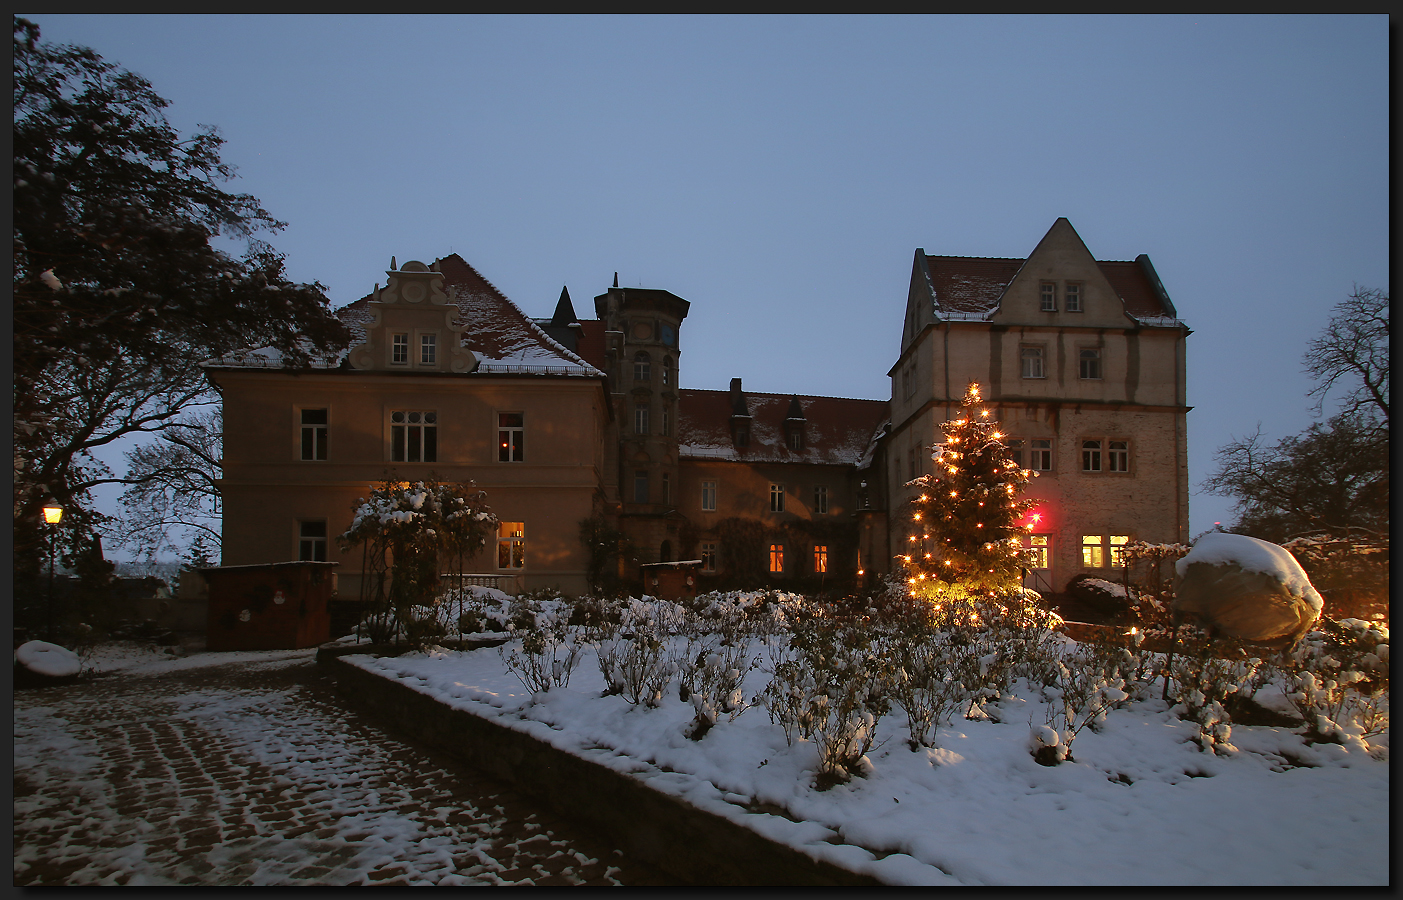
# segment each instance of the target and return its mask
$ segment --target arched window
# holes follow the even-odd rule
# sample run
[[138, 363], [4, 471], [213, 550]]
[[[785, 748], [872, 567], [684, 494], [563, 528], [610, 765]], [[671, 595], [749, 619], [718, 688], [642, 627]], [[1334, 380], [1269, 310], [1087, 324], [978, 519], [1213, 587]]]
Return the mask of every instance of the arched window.
[[651, 376], [650, 369], [650, 357], [648, 352], [640, 351], [635, 354], [634, 361], [634, 381], [649, 381]]
[[672, 543], [668, 540], [664, 540], [661, 544], [659, 562], [668, 562], [672, 561]]

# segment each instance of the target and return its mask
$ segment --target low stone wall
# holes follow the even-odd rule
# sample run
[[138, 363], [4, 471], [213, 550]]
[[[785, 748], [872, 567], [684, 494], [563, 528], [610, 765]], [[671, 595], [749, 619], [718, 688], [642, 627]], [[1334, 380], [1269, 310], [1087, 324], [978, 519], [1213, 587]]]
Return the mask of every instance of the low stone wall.
[[366, 653], [366, 647], [347, 650], [344, 645], [319, 650], [317, 661], [328, 668], [342, 693], [358, 706], [415, 739], [446, 752], [567, 817], [598, 830], [619, 849], [670, 874], [686, 884], [876, 886], [882, 882], [812, 858], [792, 848], [771, 841], [745, 827], [656, 790], [638, 780], [570, 754], [490, 720], [443, 705], [427, 695], [354, 666], [339, 658], [349, 653]]

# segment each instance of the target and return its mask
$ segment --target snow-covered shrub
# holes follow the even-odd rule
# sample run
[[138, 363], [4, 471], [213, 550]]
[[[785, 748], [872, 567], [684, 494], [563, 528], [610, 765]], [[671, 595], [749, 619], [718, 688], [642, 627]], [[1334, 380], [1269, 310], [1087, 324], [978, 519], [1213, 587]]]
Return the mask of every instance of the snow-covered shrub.
[[1231, 718], [1226, 707], [1229, 697], [1249, 697], [1260, 683], [1257, 676], [1263, 662], [1235, 641], [1196, 640], [1189, 643], [1186, 650], [1175, 655], [1170, 664], [1168, 694], [1181, 718], [1198, 723], [1199, 732], [1195, 739], [1203, 749], [1218, 752], [1232, 752], [1231, 737]]
[[932, 747], [937, 729], [957, 711], [968, 708], [975, 695], [974, 687], [980, 683], [978, 645], [969, 641], [966, 635], [957, 630], [942, 630], [928, 619], [903, 629], [891, 642], [890, 690], [894, 701], [907, 713], [910, 748]]
[[1387, 627], [1357, 619], [1334, 620], [1322, 618], [1318, 629], [1307, 634], [1298, 644], [1281, 654], [1276, 661], [1282, 672], [1286, 697], [1305, 720], [1308, 737], [1314, 740], [1347, 743], [1385, 733], [1389, 726], [1389, 631]]
[[499, 652], [506, 664], [524, 685], [533, 693], [568, 684], [584, 645], [579, 630], [569, 625], [569, 605], [561, 601], [545, 602], [532, 598], [518, 599], [513, 603], [507, 630], [521, 641], [519, 648], [508, 644], [499, 647]]
[[714, 592], [701, 594], [686, 602], [687, 607], [702, 621], [734, 623], [746, 633], [759, 636], [784, 634], [795, 610], [802, 608], [807, 601], [802, 595], [776, 590]]
[[599, 622], [588, 629], [588, 639], [596, 648], [600, 669], [606, 683], [606, 694], [619, 694], [631, 704], [652, 707], [659, 705], [674, 670], [674, 661], [666, 652], [669, 638], [685, 621], [687, 612], [675, 604], [646, 597], [639, 599], [630, 597], [619, 601], [606, 601]]
[[723, 712], [733, 719], [747, 708], [742, 689], [744, 679], [750, 670], [758, 666], [758, 657], [751, 656], [748, 639], [733, 632], [729, 634], [708, 630], [696, 630], [689, 635], [673, 665], [678, 675], [680, 699], [693, 705], [697, 714], [685, 733], [690, 739], [699, 740], [714, 726]]
[[1130, 700], [1122, 667], [1130, 662], [1127, 656], [1103, 652], [1098, 648], [1085, 645], [1078, 645], [1054, 663], [1057, 679], [1043, 691], [1049, 699], [1046, 727], [1033, 727], [1033, 755], [1042, 765], [1053, 765], [1070, 757], [1070, 749], [1077, 735], [1087, 726], [1097, 731], [1110, 710]]
[[440, 596], [438, 607], [440, 616], [450, 636], [456, 635], [460, 637], [487, 632], [505, 632], [511, 616], [512, 597], [497, 589], [481, 586], [468, 585], [461, 588], [451, 587]]
[[852, 774], [865, 774], [870, 765], [865, 756], [874, 741], [877, 720], [889, 710], [887, 661], [872, 643], [872, 623], [860, 617], [839, 614], [834, 608], [806, 607], [792, 620], [788, 651], [774, 666], [771, 682], [756, 699], [768, 709], [772, 720], [782, 726], [789, 744], [801, 737], [814, 741], [819, 754], [818, 785], [822, 788], [846, 781]]

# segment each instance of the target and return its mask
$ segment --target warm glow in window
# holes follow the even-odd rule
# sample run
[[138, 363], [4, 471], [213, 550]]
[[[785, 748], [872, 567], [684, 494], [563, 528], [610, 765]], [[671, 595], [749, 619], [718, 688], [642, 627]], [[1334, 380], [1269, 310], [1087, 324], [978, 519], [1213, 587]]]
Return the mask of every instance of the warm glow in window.
[[769, 544], [769, 572], [776, 574], [784, 572], [784, 548], [782, 544], [776, 543]]
[[524, 568], [524, 522], [500, 522], [498, 540], [498, 569], [511, 569]]
[[828, 566], [828, 545], [815, 545], [813, 563], [815, 573], [826, 573]]

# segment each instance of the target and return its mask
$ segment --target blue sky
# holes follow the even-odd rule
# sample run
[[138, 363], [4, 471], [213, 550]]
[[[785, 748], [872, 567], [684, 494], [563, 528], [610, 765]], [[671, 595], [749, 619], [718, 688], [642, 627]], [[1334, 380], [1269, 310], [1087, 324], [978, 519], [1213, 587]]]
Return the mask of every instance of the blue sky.
[[[887, 399], [915, 247], [940, 255], [1025, 257], [1058, 216], [1067, 216], [1097, 259], [1130, 259], [1147, 252], [1189, 327], [1190, 471], [1195, 486], [1212, 471], [1215, 449], [1260, 425], [1272, 440], [1303, 430], [1312, 420], [1300, 355], [1354, 285], [1388, 289], [1388, 20], [1386, 16], [1232, 17], [620, 17], [24, 15], [40, 25], [44, 41], [83, 44], [153, 82], [178, 129], [217, 124], [240, 176], [230, 189], [252, 193], [289, 226], [271, 242], [287, 256], [292, 279], [323, 282], [337, 307], [383, 283], [389, 262], [459, 253], [531, 315], [548, 316], [564, 284], [584, 317], [618, 271], [621, 284], [668, 289], [693, 303], [682, 333], [681, 386], [722, 390], [737, 375], [750, 390]], [[1195, 534], [1231, 517], [1229, 501], [1194, 492], [1190, 527]]]

